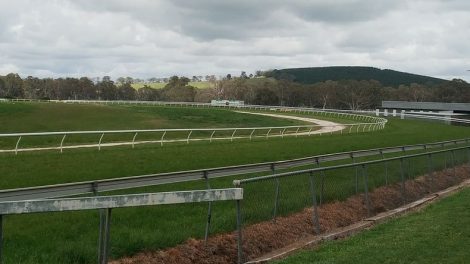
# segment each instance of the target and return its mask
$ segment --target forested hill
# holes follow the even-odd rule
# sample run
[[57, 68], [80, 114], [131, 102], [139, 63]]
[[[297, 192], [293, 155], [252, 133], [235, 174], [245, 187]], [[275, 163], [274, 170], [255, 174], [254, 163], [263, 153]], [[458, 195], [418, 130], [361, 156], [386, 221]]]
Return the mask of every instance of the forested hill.
[[334, 66], [331, 67], [294, 68], [268, 71], [263, 74], [267, 77], [273, 77], [277, 79], [286, 79], [305, 84], [311, 84], [319, 82], [323, 82], [329, 80], [337, 81], [342, 80], [376, 80], [382, 83], [382, 85], [396, 87], [402, 84], [407, 85], [412, 83], [423, 84], [437, 84], [448, 81], [446, 80], [432, 77], [385, 69], [381, 69], [372, 67], [350, 66]]

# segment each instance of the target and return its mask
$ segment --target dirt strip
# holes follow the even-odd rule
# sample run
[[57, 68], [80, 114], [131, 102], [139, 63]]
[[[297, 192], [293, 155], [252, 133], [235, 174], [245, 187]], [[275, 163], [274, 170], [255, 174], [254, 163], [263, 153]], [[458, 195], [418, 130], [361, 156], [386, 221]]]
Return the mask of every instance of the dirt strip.
[[[276, 250], [281, 249], [289, 245], [295, 245], [312, 238], [314, 229], [312, 221], [312, 208], [307, 208], [300, 212], [284, 217], [277, 217], [276, 222], [268, 221], [244, 227], [243, 232], [243, 250], [245, 261], [253, 260]], [[113, 264], [160, 263], [189, 263], [203, 263], [207, 264], [218, 263], [237, 263], [236, 233], [231, 233], [216, 235], [210, 238], [206, 247], [203, 240], [189, 239], [183, 244], [164, 250], [143, 252], [132, 256], [112, 261]], [[353, 232], [373, 223], [372, 218], [368, 221], [363, 221], [367, 216], [367, 209], [364, 202], [364, 194], [359, 194], [342, 201], [338, 201], [325, 204], [318, 208], [321, 233], [330, 232], [339, 228]], [[405, 185], [407, 202], [416, 201], [430, 194], [429, 190], [438, 191], [455, 185], [470, 177], [470, 167], [466, 165], [457, 167], [455, 177], [452, 169], [434, 173], [432, 182], [428, 177], [421, 176], [415, 179], [406, 181]], [[403, 203], [400, 184], [395, 184], [377, 188], [369, 193], [372, 216], [400, 207]], [[332, 234], [316, 236], [321, 239], [335, 238]]]
[[308, 132], [302, 132], [296, 134], [300, 135], [306, 135], [317, 134], [330, 133], [338, 131], [345, 129], [345, 126], [334, 122], [311, 118], [286, 115], [278, 114], [260, 113], [240, 111], [235, 111], [235, 112], [247, 114], [259, 115], [280, 118], [289, 119], [302, 121], [311, 123], [316, 124], [320, 127], [322, 127], [320, 129]]

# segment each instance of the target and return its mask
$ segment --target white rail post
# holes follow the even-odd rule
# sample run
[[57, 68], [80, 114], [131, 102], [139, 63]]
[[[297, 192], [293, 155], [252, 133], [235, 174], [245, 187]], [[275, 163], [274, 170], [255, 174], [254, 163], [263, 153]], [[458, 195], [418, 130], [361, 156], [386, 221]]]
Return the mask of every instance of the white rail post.
[[212, 142], [213, 135], [214, 135], [216, 131], [214, 130], [211, 135], [210, 138], [210, 142]]
[[238, 129], [235, 129], [231, 136], [231, 142], [233, 142], [233, 139], [235, 134], [237, 130]]
[[300, 128], [299, 126], [296, 131], [296, 138], [298, 136], [298, 132]]
[[100, 151], [101, 147], [101, 143], [105, 133], [102, 133], [100, 139], [99, 138], [98, 148]]
[[194, 130], [190, 130], [190, 131], [187, 138], [187, 144], [189, 144], [189, 140], [191, 135], [193, 131]]
[[311, 134], [311, 130], [312, 132], [313, 127], [310, 127], [308, 134], [309, 137]]
[[349, 132], [350, 134], [353, 127], [353, 123], [352, 125], [351, 123], [350, 128], [348, 134]]
[[252, 140], [252, 136], [255, 131], [255, 130], [254, 128], [250, 134], [250, 140]]
[[133, 137], [132, 144], [132, 148], [134, 148], [135, 140], [138, 134], [138, 132], [136, 132]]
[[65, 139], [67, 135], [68, 134], [64, 134], [64, 136], [62, 138], [60, 145], [60, 151], [62, 154], [63, 150], [63, 144]]
[[286, 129], [287, 128], [284, 128], [281, 133], [281, 137], [283, 138], [284, 137], [284, 133]]
[[165, 136], [167, 132], [166, 130], [165, 130], [162, 136], [160, 142], [161, 140], [161, 146], [163, 146], [164, 135]]
[[268, 138], [270, 133], [272, 129], [273, 128], [270, 128], [267, 133], [266, 136], [266, 138]]
[[20, 142], [22, 138], [22, 137], [21, 135], [18, 139], [18, 140], [15, 147], [15, 155], [16, 155], [18, 151], [18, 147]]

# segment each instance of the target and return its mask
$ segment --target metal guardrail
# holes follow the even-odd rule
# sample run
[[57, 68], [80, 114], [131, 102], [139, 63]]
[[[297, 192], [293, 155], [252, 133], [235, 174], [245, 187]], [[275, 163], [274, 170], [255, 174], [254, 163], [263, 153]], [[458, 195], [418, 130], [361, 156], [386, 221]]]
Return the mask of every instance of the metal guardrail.
[[[354, 192], [352, 186], [354, 182], [354, 169], [356, 169], [355, 192], [358, 198], [362, 200], [367, 217], [371, 217], [377, 208], [383, 209], [384, 205], [376, 195], [374, 199], [379, 200], [374, 206], [373, 199], [369, 194], [370, 188], [376, 188], [396, 185], [396, 198], [401, 199], [401, 203], [405, 204], [415, 198], [413, 191], [418, 191], [413, 188], [413, 184], [408, 184], [407, 180], [414, 179], [418, 176], [422, 176], [422, 187], [426, 193], [433, 193], [446, 184], [452, 184], [452, 180], [446, 179], [444, 183], [439, 183], [437, 172], [441, 171], [439, 163], [442, 162], [442, 154], [450, 154], [451, 162], [447, 168], [447, 156], [444, 156], [444, 171], [451, 168], [449, 175], [453, 180], [458, 180], [464, 172], [457, 172], [456, 165], [461, 164], [470, 164], [470, 146], [466, 146], [447, 149], [376, 160], [293, 171], [244, 179], [233, 180], [233, 187], [244, 188], [244, 202], [240, 213], [244, 215], [244, 222], [251, 217], [257, 220], [249, 223], [256, 223], [270, 220], [275, 223], [279, 214], [278, 210], [282, 204], [284, 214], [296, 213], [307, 208], [314, 209], [308, 213], [311, 220], [313, 233], [321, 234], [320, 217], [320, 211], [318, 207], [318, 203], [322, 204], [325, 194], [329, 192], [330, 200], [337, 201], [341, 199], [341, 192]], [[376, 164], [383, 164], [385, 171], [385, 182], [376, 171], [368, 175], [368, 169], [373, 169]], [[410, 167], [405, 166], [405, 160], [408, 164], [412, 160], [425, 169], [413, 172]], [[393, 173], [399, 177], [391, 182], [387, 171], [391, 165], [398, 169]], [[345, 176], [342, 181], [341, 189], [333, 188], [336, 176]], [[242, 237], [240, 234], [238, 244], [243, 245]], [[358, 187], [358, 173], [361, 177], [361, 183]], [[424, 158], [418, 163], [418, 157]], [[283, 196], [279, 195], [282, 189]], [[284, 227], [287, 222], [282, 222]], [[328, 171], [330, 177], [326, 177]], [[352, 181], [348, 181], [349, 175]], [[249, 240], [255, 237], [245, 238]], [[425, 174], [420, 174], [422, 170]], [[295, 219], [305, 219], [300, 217]]]
[[239, 180], [234, 180], [233, 185], [238, 187], [245, 183], [259, 181], [269, 179], [284, 177], [302, 174], [309, 173], [323, 172], [331, 170], [356, 167], [360, 167], [373, 164], [384, 163], [392, 161], [402, 160], [408, 158], [427, 156], [431, 156], [430, 155], [467, 149], [470, 155], [470, 146], [465, 146], [463, 147], [451, 148], [449, 149], [433, 151], [426, 152], [424, 153], [410, 154], [403, 156], [389, 158], [385, 158], [377, 160], [359, 162], [348, 164], [335, 165], [326, 167], [322, 167], [310, 169], [301, 170], [276, 174], [245, 179]]
[[[64, 149], [85, 148], [98, 148], [116, 146], [129, 145], [133, 147], [139, 144], [160, 144], [178, 142], [207, 141], [244, 139], [261, 138], [267, 138], [304, 135], [322, 134], [322, 128], [327, 133], [339, 132], [340, 133], [354, 133], [375, 131], [385, 128], [386, 119], [372, 116], [321, 110], [310, 108], [305, 108], [251, 105], [235, 106], [224, 106], [201, 103], [175, 102], [141, 101], [111, 101], [58, 100], [45, 102], [67, 103], [90, 104], [127, 104], [161, 106], [196, 107], [207, 107], [237, 109], [262, 110], [267, 111], [279, 111], [299, 113], [308, 113], [333, 117], [341, 117], [365, 122], [359, 122], [350, 124], [328, 125], [330, 126], [318, 125], [290, 126], [264, 127], [226, 128], [165, 129], [118, 130], [88, 131], [65, 131], [45, 132], [23, 133], [6, 133], [0, 134], [0, 138], [17, 138], [15, 147], [10, 149], [0, 149], [0, 152], [12, 152], [16, 153], [24, 151], [55, 150], [62, 152]], [[22, 139], [26, 137], [40, 137], [43, 136], [60, 136], [60, 142], [53, 146], [33, 147], [20, 147]], [[100, 136], [96, 143], [64, 145], [68, 136], [74, 135], [95, 135]], [[106, 136], [111, 134], [130, 134], [129, 139], [110, 142], [104, 142]], [[146, 140], [137, 140], [138, 136], [143, 133], [154, 133], [158, 139]], [[181, 134], [178, 138], [168, 138], [169, 134], [175, 135], [176, 133]], [[198, 132], [206, 133], [201, 138], [193, 135]], [[15, 101], [36, 101], [34, 100], [16, 99]], [[219, 135], [224, 132], [229, 134], [223, 136]], [[321, 131], [314, 131], [319, 128]]]
[[[236, 200], [238, 210], [239, 206], [239, 201], [243, 199], [243, 190], [239, 188], [231, 188], [227, 189], [220, 189], [154, 193], [138, 194], [107, 196], [103, 196], [76, 198], [56, 199], [0, 202], [0, 264], [2, 263], [3, 219], [5, 215], [53, 212], [79, 211], [86, 210], [100, 210], [100, 226], [98, 252], [99, 252], [98, 263], [103, 264], [107, 263], [108, 259], [109, 248], [111, 213], [111, 209], [116, 208], [135, 207], [176, 204]], [[236, 226], [240, 229], [240, 224]]]
[[319, 165], [324, 162], [351, 159], [354, 163], [356, 158], [377, 155], [381, 155], [382, 159], [384, 154], [415, 150], [424, 150], [439, 147], [452, 146], [460, 144], [469, 144], [470, 138], [423, 144], [407, 145], [337, 153], [313, 156], [302, 158], [280, 161], [259, 163], [215, 168], [145, 175], [93, 181], [78, 182], [43, 186], [0, 190], [0, 201], [9, 201], [60, 197], [71, 196], [89, 193], [94, 193], [132, 188], [198, 180], [207, 180], [215, 178], [271, 171], [273, 173], [279, 169], [286, 169], [309, 165]]

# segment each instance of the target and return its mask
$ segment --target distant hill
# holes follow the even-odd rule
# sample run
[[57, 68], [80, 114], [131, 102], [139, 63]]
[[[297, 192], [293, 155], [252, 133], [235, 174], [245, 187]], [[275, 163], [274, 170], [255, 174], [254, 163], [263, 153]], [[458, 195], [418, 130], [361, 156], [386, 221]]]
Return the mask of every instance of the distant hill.
[[352, 66], [334, 66], [330, 67], [293, 68], [288, 69], [274, 70], [265, 72], [265, 77], [273, 77], [277, 79], [288, 79], [305, 84], [311, 84], [331, 80], [335, 81], [344, 80], [376, 80], [380, 82], [385, 86], [389, 86], [396, 87], [402, 84], [408, 85], [412, 83], [425, 84], [437, 84], [448, 81], [447, 80], [426, 76], [392, 70], [386, 69], [381, 69], [372, 67]]

